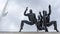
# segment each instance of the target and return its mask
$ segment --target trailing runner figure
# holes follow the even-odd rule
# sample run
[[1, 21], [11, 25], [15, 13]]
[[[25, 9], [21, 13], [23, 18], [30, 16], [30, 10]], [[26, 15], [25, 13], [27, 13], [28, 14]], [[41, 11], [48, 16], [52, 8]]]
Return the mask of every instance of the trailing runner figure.
[[29, 18], [29, 22], [28, 20], [22, 20], [21, 23], [21, 27], [19, 32], [21, 32], [22, 28], [23, 30], [24, 23], [28, 24], [29, 25], [35, 25], [33, 24], [37, 23], [37, 21], [35, 13], [32, 12], [32, 10], [31, 8], [29, 12], [31, 13], [27, 13], [26, 15], [26, 13], [28, 9], [28, 7], [26, 7], [26, 9], [24, 13], [24, 16], [27, 16]]

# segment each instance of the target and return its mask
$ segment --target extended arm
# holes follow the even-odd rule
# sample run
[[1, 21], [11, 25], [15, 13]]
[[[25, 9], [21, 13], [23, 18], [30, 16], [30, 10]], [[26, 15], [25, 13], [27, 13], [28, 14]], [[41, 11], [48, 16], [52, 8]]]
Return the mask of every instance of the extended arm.
[[24, 13], [25, 16], [27, 16], [26, 12], [28, 9], [28, 7], [27, 7]]
[[40, 11], [39, 13], [42, 19], [42, 15]]
[[40, 16], [38, 16], [38, 20], [40, 20]]
[[48, 17], [51, 13], [51, 5], [49, 5], [49, 10]]

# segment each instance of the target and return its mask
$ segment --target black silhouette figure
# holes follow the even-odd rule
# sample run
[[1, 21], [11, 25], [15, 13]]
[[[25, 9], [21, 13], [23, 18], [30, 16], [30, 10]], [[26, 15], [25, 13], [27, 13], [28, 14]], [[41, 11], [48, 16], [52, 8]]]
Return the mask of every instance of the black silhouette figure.
[[49, 5], [49, 13], [47, 15], [47, 11], [43, 11], [43, 21], [45, 28], [45, 32], [48, 32], [47, 26], [48, 27], [52, 25], [54, 25], [54, 31], [55, 29], [58, 33], [59, 31], [57, 29], [57, 22], [55, 21], [51, 21], [50, 23], [50, 19], [51, 11], [51, 5]]
[[29, 21], [25, 20], [22, 20], [21, 23], [21, 27], [19, 32], [21, 32], [22, 28], [23, 30], [24, 23], [31, 25], [35, 24], [37, 21], [36, 16], [32, 11], [32, 9], [30, 9], [30, 13], [25, 14], [27, 13], [26, 12], [28, 9], [28, 7], [27, 7], [24, 13], [24, 16], [27, 16], [29, 19]]
[[39, 12], [39, 14], [37, 24], [37, 30], [44, 30], [43, 23], [43, 15], [42, 17], [41, 12]]

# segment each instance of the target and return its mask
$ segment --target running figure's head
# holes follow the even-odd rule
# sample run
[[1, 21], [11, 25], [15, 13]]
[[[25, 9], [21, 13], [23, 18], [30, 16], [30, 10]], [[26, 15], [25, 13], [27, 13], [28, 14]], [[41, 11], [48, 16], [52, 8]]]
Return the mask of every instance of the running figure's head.
[[43, 10], [43, 15], [46, 16], [47, 15], [47, 11]]
[[38, 13], [41, 14], [41, 12]]
[[32, 9], [30, 9], [29, 12], [32, 13]]

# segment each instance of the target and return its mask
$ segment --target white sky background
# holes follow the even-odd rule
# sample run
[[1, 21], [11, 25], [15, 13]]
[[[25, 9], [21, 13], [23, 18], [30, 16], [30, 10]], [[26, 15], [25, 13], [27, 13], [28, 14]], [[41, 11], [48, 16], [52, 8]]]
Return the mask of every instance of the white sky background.
[[[28, 8], [34, 10], [32, 11], [36, 14], [36, 18], [39, 14], [38, 15], [39, 11], [43, 12], [41, 11], [46, 10], [47, 10], [48, 13], [48, 7], [50, 3], [52, 7], [51, 20], [51, 21], [54, 20], [58, 21], [57, 22], [58, 29], [60, 32], [60, 0], [9, 0], [9, 1], [6, 11], [8, 11], [8, 15], [7, 15], [1, 19], [1, 18], [0, 19], [1, 20], [0, 23], [0, 31], [6, 31], [13, 32], [11, 31], [16, 32], [18, 32], [20, 28], [20, 26], [21, 20], [25, 20], [23, 19], [28, 20], [28, 17], [24, 16], [24, 14], [23, 14], [25, 10], [25, 9], [28, 5]], [[23, 30], [21, 31], [26, 32], [24, 31], [29, 32], [36, 32], [36, 29], [35, 25], [30, 26], [30, 25], [25, 24]], [[2, 11], [2, 9], [3, 9], [5, 4], [7, 0], [0, 0], [0, 15]], [[53, 26], [52, 26], [48, 28], [49, 30], [49, 32], [53, 32], [54, 31]], [[27, 12], [29, 12], [28, 10]], [[0, 16], [1, 17], [1, 14]]]

